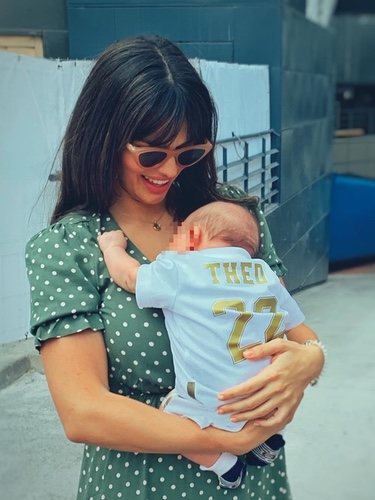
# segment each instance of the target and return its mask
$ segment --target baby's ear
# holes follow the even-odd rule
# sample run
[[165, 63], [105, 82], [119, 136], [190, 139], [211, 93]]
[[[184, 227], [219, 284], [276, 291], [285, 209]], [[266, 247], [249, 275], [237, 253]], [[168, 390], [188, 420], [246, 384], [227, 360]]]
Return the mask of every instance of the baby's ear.
[[202, 242], [202, 231], [201, 227], [197, 224], [194, 224], [189, 230], [189, 249], [192, 250], [197, 250], [199, 249]]

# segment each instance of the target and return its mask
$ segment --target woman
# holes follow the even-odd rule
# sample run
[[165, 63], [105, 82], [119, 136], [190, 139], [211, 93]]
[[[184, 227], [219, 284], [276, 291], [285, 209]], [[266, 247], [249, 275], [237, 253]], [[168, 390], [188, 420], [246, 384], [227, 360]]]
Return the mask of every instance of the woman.
[[[234, 492], [220, 489], [211, 474], [200, 471], [198, 466], [184, 459], [181, 454], [227, 451], [236, 454], [246, 453], [285, 426], [292, 418], [308, 383], [320, 373], [323, 363], [322, 349], [281, 341], [273, 341], [250, 351], [249, 360], [272, 355], [274, 362], [258, 376], [241, 385], [224, 391], [221, 403], [223, 410], [249, 422], [242, 431], [234, 434], [212, 428], [201, 430], [190, 420], [161, 412], [157, 409], [164, 396], [174, 387], [174, 376], [169, 343], [160, 309], [137, 309], [133, 295], [117, 287], [110, 279], [96, 242], [99, 232], [120, 228], [128, 237], [128, 252], [141, 262], [153, 260], [168, 244], [177, 224], [198, 207], [217, 199], [239, 198], [242, 194], [232, 187], [218, 193], [212, 145], [216, 134], [216, 114], [210, 95], [196, 72], [178, 48], [165, 39], [140, 37], [120, 42], [107, 49], [95, 64], [77, 101], [64, 140], [60, 193], [50, 225], [29, 241], [26, 256], [32, 296], [32, 330], [41, 353], [50, 390], [67, 436], [72, 441], [85, 443], [78, 498], [126, 499], [229, 498], [289, 498], [283, 453], [271, 467], [249, 469], [244, 483]], [[265, 221], [254, 202], [250, 202], [263, 228], [262, 252], [280, 275], [284, 268], [273, 251]], [[225, 405], [226, 400], [235, 396], [241, 400]]]

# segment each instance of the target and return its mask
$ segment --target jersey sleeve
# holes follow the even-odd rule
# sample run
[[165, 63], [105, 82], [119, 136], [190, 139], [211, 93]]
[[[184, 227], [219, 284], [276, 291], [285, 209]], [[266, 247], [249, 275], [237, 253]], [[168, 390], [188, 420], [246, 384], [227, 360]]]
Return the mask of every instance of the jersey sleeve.
[[136, 290], [136, 299], [138, 307], [150, 307], [172, 309], [175, 301], [178, 284], [178, 276], [177, 267], [174, 261], [166, 256], [165, 252], [161, 252], [155, 261], [149, 264], [141, 265], [137, 273]]
[[30, 331], [35, 337], [35, 344], [38, 349], [45, 340], [62, 337], [88, 329], [99, 330], [105, 329], [99, 313], [100, 305], [100, 299], [98, 281], [98, 267], [101, 257], [99, 249], [96, 243], [96, 238], [84, 224], [57, 223], [42, 231], [30, 240], [26, 248], [26, 264], [30, 288], [31, 308]]
[[[251, 212], [257, 217], [260, 231], [260, 248], [257, 257], [265, 261], [271, 268], [275, 272], [277, 276], [282, 277], [287, 273], [287, 270], [279, 256], [277, 254], [274, 246], [268, 224], [263, 212], [258, 205], [251, 204]], [[238, 200], [247, 196], [245, 192], [239, 188], [234, 186], [226, 185], [219, 188], [219, 193], [229, 199]]]

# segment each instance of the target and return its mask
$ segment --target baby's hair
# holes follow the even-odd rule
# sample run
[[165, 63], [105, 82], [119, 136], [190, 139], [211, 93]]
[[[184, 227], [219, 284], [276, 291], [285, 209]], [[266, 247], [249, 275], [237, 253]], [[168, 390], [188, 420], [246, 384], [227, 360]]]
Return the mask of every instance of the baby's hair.
[[226, 242], [228, 245], [245, 249], [253, 258], [259, 252], [259, 228], [257, 219], [248, 209], [240, 205], [229, 202], [216, 201], [203, 206], [188, 216], [185, 222], [191, 226], [195, 224], [199, 225], [208, 238], [212, 239], [216, 238]]

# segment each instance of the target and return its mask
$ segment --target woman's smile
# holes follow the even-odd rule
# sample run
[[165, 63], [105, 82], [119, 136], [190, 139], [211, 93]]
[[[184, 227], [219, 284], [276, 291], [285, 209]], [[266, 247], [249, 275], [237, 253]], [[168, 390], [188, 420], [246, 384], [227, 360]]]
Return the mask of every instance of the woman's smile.
[[142, 175], [141, 177], [145, 180], [145, 184], [150, 191], [156, 194], [160, 194], [165, 192], [168, 191], [173, 179], [158, 178], [153, 176]]

